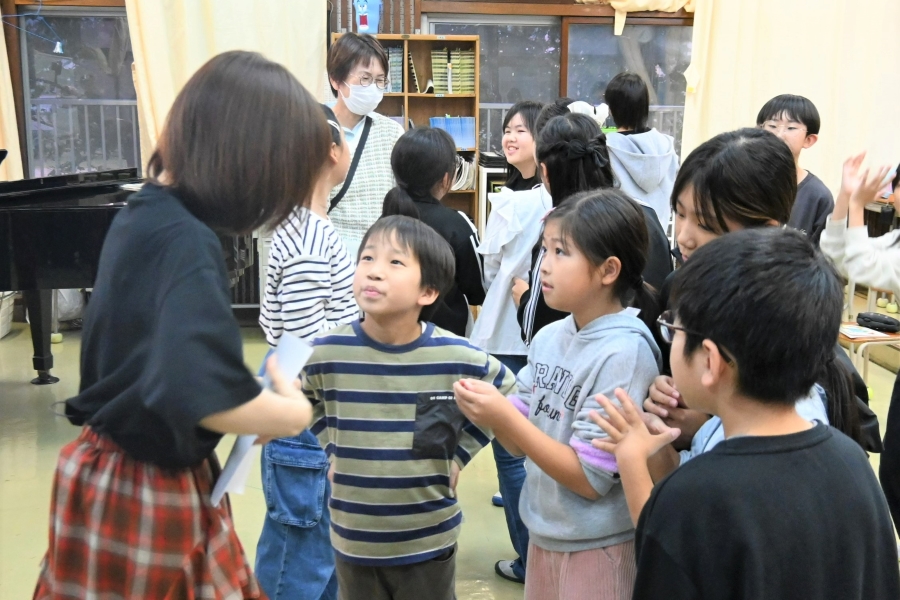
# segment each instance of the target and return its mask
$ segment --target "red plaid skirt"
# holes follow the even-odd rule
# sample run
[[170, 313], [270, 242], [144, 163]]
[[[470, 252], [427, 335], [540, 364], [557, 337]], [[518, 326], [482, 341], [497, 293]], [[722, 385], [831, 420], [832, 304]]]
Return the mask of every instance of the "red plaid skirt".
[[251, 571], [234, 529], [228, 497], [216, 508], [211, 505], [210, 496], [218, 466], [208, 460], [196, 468], [172, 471], [130, 458], [117, 444], [85, 427], [78, 439], [62, 448], [54, 480], [48, 552], [44, 557], [34, 599], [78, 598], [188, 600], [237, 600], [266, 598]]

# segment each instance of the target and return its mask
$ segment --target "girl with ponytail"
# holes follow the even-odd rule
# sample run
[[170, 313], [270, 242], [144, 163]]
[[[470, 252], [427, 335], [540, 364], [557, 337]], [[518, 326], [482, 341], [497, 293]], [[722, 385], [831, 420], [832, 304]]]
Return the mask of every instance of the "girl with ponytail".
[[[585, 115], [569, 113], [549, 120], [539, 133], [536, 156], [543, 180], [553, 199], [553, 206], [558, 207], [573, 195], [579, 192], [617, 187], [605, 136], [595, 120]], [[549, 308], [542, 297], [541, 289], [540, 268], [543, 256], [538, 245], [534, 247], [529, 279], [514, 281], [513, 296], [518, 308], [517, 317], [525, 344], [530, 345], [535, 334], [546, 325], [563, 318], [566, 314]], [[650, 206], [638, 203], [647, 218], [645, 222], [650, 246], [642, 277], [658, 290], [673, 269], [668, 240], [655, 212]]]
[[450, 245], [456, 258], [455, 283], [452, 289], [439, 300], [439, 305], [431, 320], [437, 326], [460, 336], [465, 336], [471, 319], [470, 306], [480, 306], [485, 297], [481, 258], [476, 251], [479, 242], [476, 229], [466, 215], [440, 204], [440, 200], [450, 191], [456, 170], [457, 156], [454, 140], [444, 130], [420, 127], [408, 131], [401, 136], [392, 150], [391, 165], [397, 185], [385, 195], [381, 216], [404, 215], [419, 219], [437, 231]]
[[642, 277], [649, 247], [646, 218], [639, 204], [618, 190], [607, 189], [574, 195], [547, 216], [543, 233], [542, 290], [548, 305], [569, 315], [541, 329], [530, 348], [526, 365], [518, 374], [519, 394], [506, 399], [491, 386], [467, 378], [454, 385], [459, 407], [472, 423], [492, 428], [497, 439], [511, 454], [530, 458], [520, 504], [521, 517], [531, 535], [525, 586], [525, 599], [605, 597], [624, 600], [631, 598], [635, 576], [634, 532], [614, 456], [593, 447], [590, 441], [607, 436], [590, 418], [592, 411], [603, 411], [595, 397], [600, 393], [612, 399], [614, 390], [621, 388], [643, 400], [661, 365], [661, 352], [652, 332], [658, 315], [657, 301]]

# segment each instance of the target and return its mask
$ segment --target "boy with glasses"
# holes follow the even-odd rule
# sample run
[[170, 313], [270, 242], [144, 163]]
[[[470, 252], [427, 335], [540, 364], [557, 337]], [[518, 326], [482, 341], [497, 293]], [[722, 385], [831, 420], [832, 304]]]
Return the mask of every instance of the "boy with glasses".
[[653, 486], [648, 462], [677, 435], [677, 429], [651, 435], [634, 405], [620, 389], [621, 412], [607, 398], [597, 397], [608, 417], [592, 416], [610, 438], [593, 442], [596, 448], [614, 453], [633, 519], [639, 514], [635, 539], [637, 572], [634, 598], [781, 599], [884, 599], [900, 597], [900, 578], [894, 534], [885, 500], [864, 453], [856, 443], [832, 427], [803, 418], [794, 406], [833, 360], [843, 301], [842, 284], [833, 266], [796, 231], [767, 228], [736, 232], [703, 245], [677, 274], [672, 296], [675, 318], [660, 323], [672, 340], [671, 359], [673, 377], [688, 406], [720, 417], [726, 439]]
[[757, 126], [776, 135], [788, 145], [794, 158], [797, 170], [798, 191], [788, 225], [805, 233], [813, 243], [817, 245], [827, 219], [835, 207], [832, 193], [818, 177], [801, 167], [799, 161], [802, 150], [811, 148], [817, 141], [820, 127], [820, 116], [814, 104], [807, 98], [795, 95], [783, 94], [769, 100], [761, 109], [757, 116]]

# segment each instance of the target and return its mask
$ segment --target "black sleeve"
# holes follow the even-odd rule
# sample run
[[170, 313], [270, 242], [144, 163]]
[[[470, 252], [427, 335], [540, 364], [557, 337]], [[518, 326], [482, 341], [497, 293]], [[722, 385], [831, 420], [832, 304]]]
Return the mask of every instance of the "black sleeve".
[[461, 222], [458, 227], [458, 231], [455, 236], [454, 250], [456, 261], [456, 281], [458, 289], [465, 295], [467, 301], [470, 306], [480, 306], [484, 301], [486, 294], [484, 287], [482, 256], [475, 251], [479, 244], [477, 232], [468, 220], [461, 215], [457, 214]]
[[261, 394], [261, 387], [245, 365], [239, 327], [233, 315], [223, 265], [221, 261], [221, 249], [210, 246], [198, 260], [199, 266], [174, 280], [159, 302], [157, 328], [149, 343], [148, 363], [143, 370], [140, 382], [144, 404], [170, 427], [176, 440], [196, 436], [195, 429], [204, 417], [236, 407]]
[[834, 202], [829, 191], [827, 195], [823, 194], [819, 199], [817, 203], [817, 208], [812, 229], [809, 233], [809, 240], [818, 248], [821, 236], [827, 224], [827, 220], [834, 210]]
[[[528, 344], [543, 327], [566, 317], [568, 313], [556, 310], [546, 305], [541, 289], [530, 289], [522, 296], [517, 314], [517, 319], [519, 323], [523, 341]], [[528, 283], [530, 287], [536, 283], [535, 275], [542, 242], [539, 240], [532, 249], [532, 257]]]
[[653, 209], [647, 206], [641, 205], [645, 213], [645, 221], [647, 225], [649, 239], [648, 258], [645, 268], [642, 274], [643, 279], [658, 291], [662, 288], [667, 276], [673, 271], [673, 262], [668, 239]]

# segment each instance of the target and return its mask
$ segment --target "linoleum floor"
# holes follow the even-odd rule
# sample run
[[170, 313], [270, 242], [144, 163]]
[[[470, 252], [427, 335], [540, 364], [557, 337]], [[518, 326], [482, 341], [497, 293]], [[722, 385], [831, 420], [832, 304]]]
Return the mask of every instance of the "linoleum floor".
[[[20, 600], [31, 597], [40, 562], [47, 545], [48, 515], [53, 473], [59, 449], [78, 435], [79, 429], [51, 412], [51, 403], [64, 400], [77, 392], [80, 332], [65, 332], [63, 344], [54, 345], [55, 373], [62, 381], [52, 386], [35, 386], [28, 383], [35, 373], [31, 370], [31, 339], [26, 325], [14, 323], [12, 332], [0, 341], [0, 600]], [[523, 586], [500, 579], [492, 570], [496, 560], [515, 557], [508, 538], [502, 509], [491, 506], [490, 499], [497, 489], [496, 472], [490, 450], [479, 454], [462, 474], [458, 491], [465, 518], [459, 545], [457, 569], [457, 595], [460, 600], [517, 600], [523, 598]], [[246, 493], [232, 496], [236, 528], [252, 563], [265, 509], [257, 460]], [[884, 425], [894, 374], [872, 364], [869, 375], [869, 384], [873, 391], [872, 406]], [[243, 329], [246, 362], [255, 370], [268, 348], [259, 330]], [[217, 450], [223, 461], [234, 439], [226, 435]], [[877, 469], [878, 455], [872, 455], [871, 463]]]

